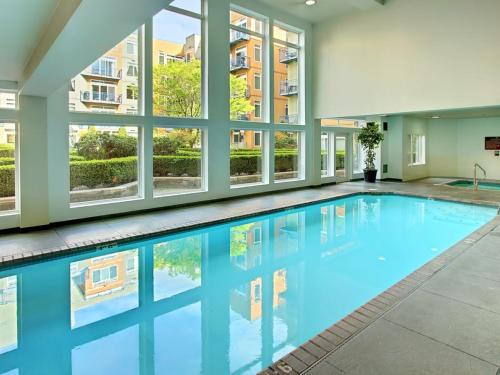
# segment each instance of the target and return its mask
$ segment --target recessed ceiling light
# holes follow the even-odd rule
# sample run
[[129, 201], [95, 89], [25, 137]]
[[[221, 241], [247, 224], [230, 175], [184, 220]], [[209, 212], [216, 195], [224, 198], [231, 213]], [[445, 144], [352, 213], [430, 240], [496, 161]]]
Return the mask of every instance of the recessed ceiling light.
[[306, 0], [305, 3], [305, 5], [310, 6], [316, 5], [317, 1], [315, 0]]
[[441, 117], [437, 115], [435, 115], [430, 118], [434, 119], [438, 119]]

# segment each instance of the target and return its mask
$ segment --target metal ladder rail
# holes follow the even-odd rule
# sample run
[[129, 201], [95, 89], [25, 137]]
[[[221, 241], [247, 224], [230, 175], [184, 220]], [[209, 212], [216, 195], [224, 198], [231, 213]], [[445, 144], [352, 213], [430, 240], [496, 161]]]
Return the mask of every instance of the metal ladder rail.
[[487, 174], [485, 169], [477, 163], [475, 163], [474, 166], [474, 176], [473, 187], [474, 191], [477, 191], [478, 189], [479, 182], [477, 176], [477, 168], [478, 168], [483, 172], [484, 176], [485, 179], [487, 175]]

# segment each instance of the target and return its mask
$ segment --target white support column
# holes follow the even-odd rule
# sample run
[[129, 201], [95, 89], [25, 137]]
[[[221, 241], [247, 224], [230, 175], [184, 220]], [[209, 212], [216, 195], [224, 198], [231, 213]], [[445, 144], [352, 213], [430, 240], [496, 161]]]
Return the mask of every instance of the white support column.
[[47, 114], [47, 102], [46, 98], [30, 96], [20, 96], [20, 104], [19, 147], [20, 191], [20, 207], [21, 217], [20, 226], [24, 227], [45, 225], [49, 223], [48, 171]]

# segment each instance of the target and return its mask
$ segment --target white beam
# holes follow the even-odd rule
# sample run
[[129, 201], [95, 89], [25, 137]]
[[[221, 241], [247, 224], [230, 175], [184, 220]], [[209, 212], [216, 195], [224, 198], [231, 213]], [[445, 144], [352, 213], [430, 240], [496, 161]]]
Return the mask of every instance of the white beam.
[[169, 4], [173, 0], [65, 0], [60, 2], [54, 14], [52, 22], [40, 40], [24, 71], [23, 78], [19, 86], [24, 95], [47, 96], [63, 85], [124, 38], [143, 24], [149, 18]]

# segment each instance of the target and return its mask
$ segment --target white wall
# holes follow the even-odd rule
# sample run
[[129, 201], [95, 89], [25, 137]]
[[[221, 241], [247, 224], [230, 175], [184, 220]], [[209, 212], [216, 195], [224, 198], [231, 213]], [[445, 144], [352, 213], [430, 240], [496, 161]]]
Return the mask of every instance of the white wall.
[[500, 157], [494, 156], [494, 151], [488, 151], [484, 149], [485, 136], [500, 136], [500, 118], [479, 118], [475, 119], [443, 120], [430, 120], [428, 129], [429, 133], [429, 175], [435, 176], [454, 177], [462, 177], [473, 178], [473, 164], [476, 162], [486, 169], [488, 178], [493, 179], [500, 180]]
[[500, 39], [499, 15], [500, 11], [500, 0], [390, 0], [383, 6], [314, 25], [314, 49], [315, 79], [314, 114], [315, 118], [399, 113], [440, 109], [498, 105], [500, 101], [500, 76], [499, 72], [500, 50], [498, 46]]

